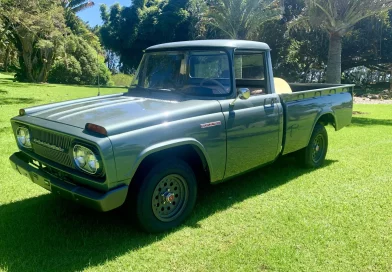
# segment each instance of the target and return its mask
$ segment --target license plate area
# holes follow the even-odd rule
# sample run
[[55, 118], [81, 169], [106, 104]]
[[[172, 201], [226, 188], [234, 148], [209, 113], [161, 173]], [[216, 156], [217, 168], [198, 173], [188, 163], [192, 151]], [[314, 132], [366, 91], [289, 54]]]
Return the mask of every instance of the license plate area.
[[35, 173], [31, 173], [31, 180], [38, 185], [50, 191], [51, 191], [51, 184], [50, 180], [43, 177]]

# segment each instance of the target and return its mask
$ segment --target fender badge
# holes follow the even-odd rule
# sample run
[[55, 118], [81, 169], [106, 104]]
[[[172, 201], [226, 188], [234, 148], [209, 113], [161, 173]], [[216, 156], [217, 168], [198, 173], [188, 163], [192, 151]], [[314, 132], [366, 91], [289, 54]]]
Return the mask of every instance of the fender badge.
[[216, 122], [204, 123], [205, 124], [200, 124], [201, 128], [205, 128], [212, 127], [216, 126], [221, 125], [221, 121], [214, 121]]

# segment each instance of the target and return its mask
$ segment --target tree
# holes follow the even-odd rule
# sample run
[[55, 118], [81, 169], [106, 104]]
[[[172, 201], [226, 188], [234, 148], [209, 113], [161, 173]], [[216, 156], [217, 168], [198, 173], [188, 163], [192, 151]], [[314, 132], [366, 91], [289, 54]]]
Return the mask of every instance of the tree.
[[3, 41], [0, 41], [0, 63], [2, 63], [2, 69], [6, 72], [10, 71], [10, 67], [12, 69], [14, 68], [16, 63], [17, 63], [17, 51], [13, 43], [12, 43], [8, 40]]
[[186, 9], [189, 0], [139, 0], [133, 2], [132, 7], [122, 7], [118, 4], [111, 6], [108, 12], [106, 5], [101, 5], [101, 17], [104, 23], [100, 30], [102, 42], [105, 48], [114, 52], [120, 57], [121, 71], [127, 73], [133, 70], [138, 64], [145, 48], [160, 43], [185, 40], [189, 40], [189, 30], [190, 26], [189, 13]]
[[392, 0], [306, 0], [306, 9], [303, 17], [311, 28], [319, 28], [327, 32], [329, 37], [329, 44], [327, 68], [327, 82], [332, 83], [341, 83], [341, 67], [342, 41], [343, 37], [347, 35], [357, 23], [364, 19], [392, 8]]
[[119, 59], [118, 55], [111, 50], [105, 50], [105, 63], [106, 63], [108, 68], [111, 72], [113, 74], [117, 74], [119, 71]]
[[392, 45], [392, 10], [388, 13], [384, 13], [364, 19], [360, 23], [356, 24], [352, 31], [345, 36], [343, 40], [342, 61], [342, 70], [344, 70], [359, 66], [365, 66], [368, 68], [374, 69], [378, 65], [388, 63], [392, 63], [392, 52], [390, 49]]
[[392, 10], [387, 13], [384, 13], [365, 19], [355, 26], [353, 30], [344, 38], [342, 56], [342, 70], [360, 66], [363, 66], [374, 71], [382, 72], [389, 75], [390, 84], [389, 88], [392, 92], [392, 52], [390, 49], [392, 46]]
[[62, 0], [62, 5], [66, 11], [70, 11], [74, 13], [76, 13], [91, 7], [95, 5], [96, 4], [92, 1], [86, 0]]
[[2, 11], [1, 15], [4, 22], [8, 25], [8, 29], [12, 32], [10, 39], [18, 50], [20, 67], [16, 77], [22, 80], [26, 80], [32, 82], [45, 82], [56, 55], [58, 49], [62, 42], [67, 31], [64, 21], [63, 9], [56, 0], [33, 0], [28, 2], [21, 0], [15, 0], [13, 1], [6, 1], [2, 3]]
[[71, 34], [67, 38], [64, 44], [64, 51], [56, 57], [54, 64], [49, 74], [48, 81], [51, 83], [76, 84], [93, 85], [98, 84], [98, 75], [100, 85], [106, 85], [111, 81], [110, 72], [104, 63], [104, 57], [97, 53], [93, 47], [85, 40], [82, 37]]
[[233, 39], [246, 39], [264, 22], [273, 18], [275, 18], [281, 13], [279, 2], [274, 0], [209, 0], [209, 10], [204, 19], [212, 26], [222, 31], [226, 37]]
[[[210, 37], [211, 31], [210, 33], [211, 28], [207, 23], [206, 25], [207, 20], [204, 20], [208, 11], [208, 6], [205, 0], [190, 0], [186, 8], [189, 14], [189, 35], [190, 39], [194, 40], [199, 39], [206, 39]], [[213, 33], [211, 37], [216, 37], [215, 33]]]
[[[11, 41], [12, 37], [13, 39], [12, 33], [10, 29], [11, 24], [10, 21], [5, 18], [1, 16], [0, 17], [0, 66], [2, 63], [2, 69], [6, 72], [8, 72], [10, 66], [12, 66], [17, 56], [17, 52], [15, 47]], [[0, 9], [2, 5], [0, 2]]]

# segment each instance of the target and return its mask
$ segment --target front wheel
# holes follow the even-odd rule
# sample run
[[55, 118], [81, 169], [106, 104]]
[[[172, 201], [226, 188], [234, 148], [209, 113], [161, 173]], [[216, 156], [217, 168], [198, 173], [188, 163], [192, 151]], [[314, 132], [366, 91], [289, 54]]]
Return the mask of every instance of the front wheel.
[[308, 146], [303, 149], [299, 152], [301, 163], [306, 167], [311, 168], [315, 168], [320, 167], [324, 163], [328, 148], [328, 137], [327, 132], [324, 126], [318, 123], [317, 122], [314, 129], [308, 145]]
[[169, 230], [176, 227], [182, 223], [191, 212], [195, 204], [197, 192], [197, 183], [195, 175], [191, 167], [185, 161], [175, 158], [171, 158], [159, 163], [152, 167], [148, 174], [144, 178], [139, 188], [136, 198], [136, 205], [137, 217], [140, 225], [146, 232], [161, 232]]

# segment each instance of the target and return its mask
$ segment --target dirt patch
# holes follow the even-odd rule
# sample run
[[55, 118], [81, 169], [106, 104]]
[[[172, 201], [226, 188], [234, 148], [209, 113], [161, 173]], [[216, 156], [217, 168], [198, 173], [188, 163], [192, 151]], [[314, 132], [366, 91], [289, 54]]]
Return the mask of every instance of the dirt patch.
[[356, 111], [353, 111], [353, 115], [364, 115], [365, 113], [365, 115], [370, 113], [366, 112]]
[[354, 103], [357, 104], [392, 104], [392, 100], [388, 99], [389, 100], [377, 99], [372, 99], [365, 97], [354, 97]]

